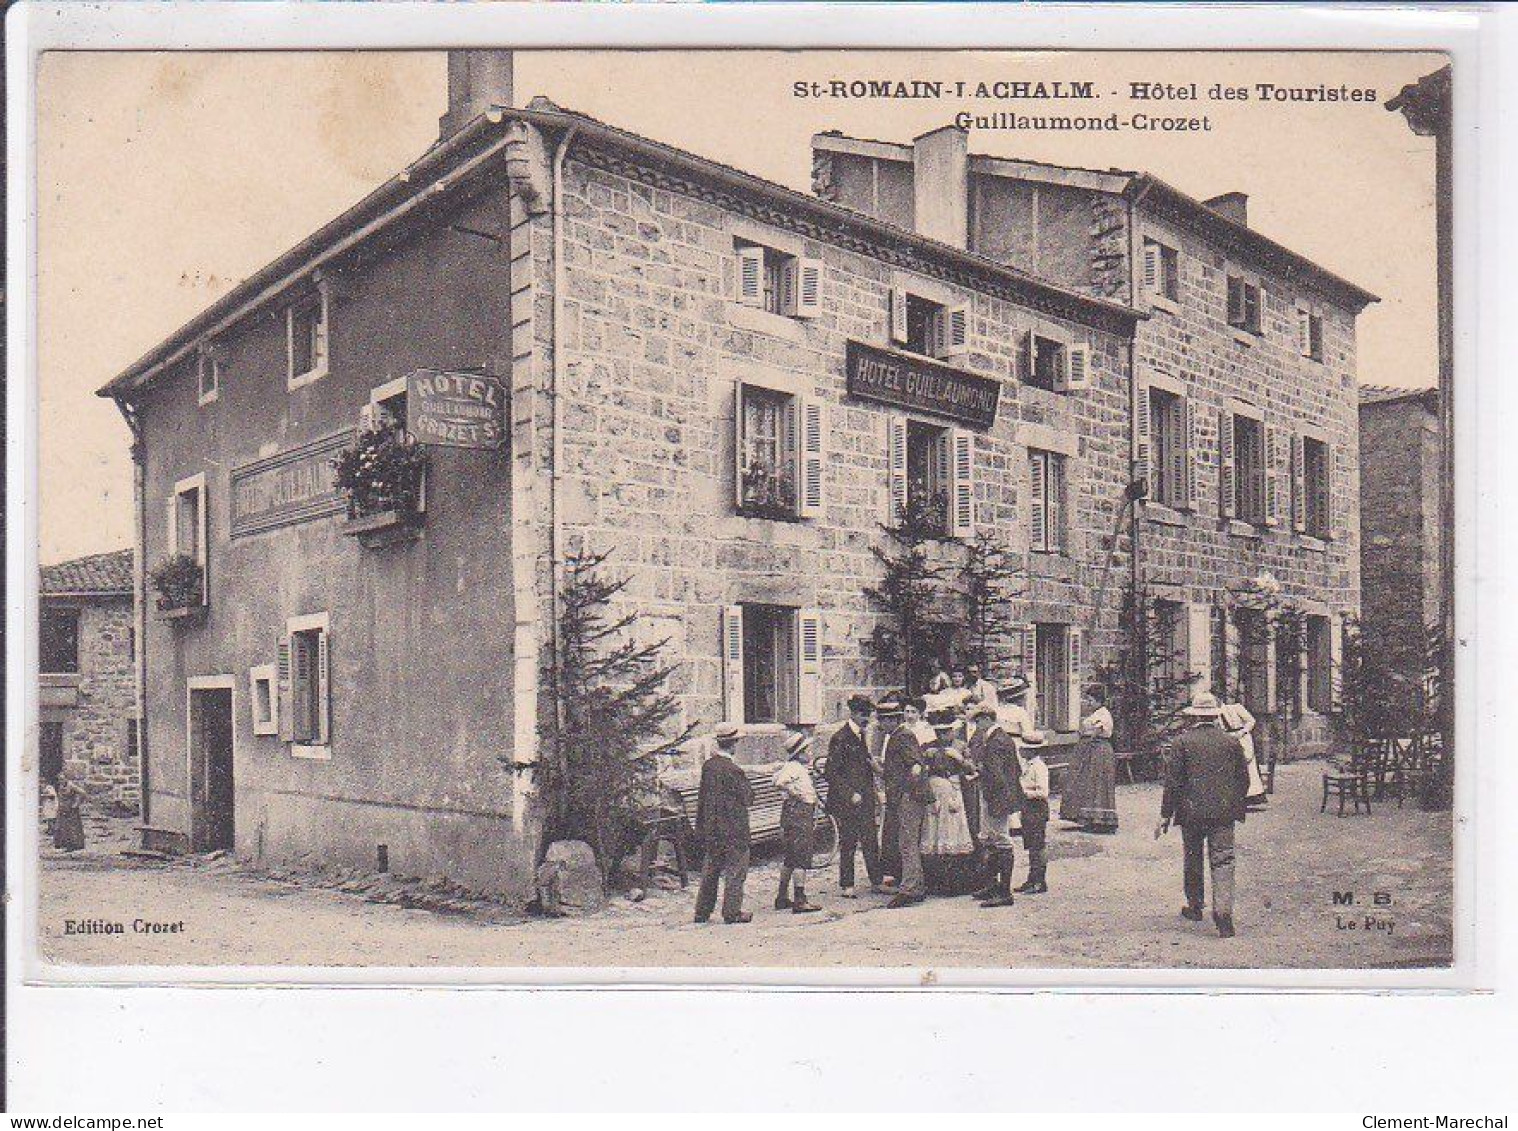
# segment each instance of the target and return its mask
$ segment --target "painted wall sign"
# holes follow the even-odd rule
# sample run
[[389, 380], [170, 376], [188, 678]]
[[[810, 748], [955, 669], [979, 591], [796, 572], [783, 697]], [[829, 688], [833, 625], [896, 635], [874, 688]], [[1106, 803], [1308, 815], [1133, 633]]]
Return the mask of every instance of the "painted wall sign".
[[407, 376], [407, 430], [421, 443], [467, 448], [494, 448], [501, 445], [505, 437], [507, 393], [502, 379], [488, 375], [430, 370], [419, 370]]
[[344, 509], [344, 501], [335, 487], [331, 460], [338, 451], [353, 441], [353, 431], [344, 430], [233, 470], [230, 477], [231, 501], [230, 533], [234, 537], [256, 533], [337, 513]]
[[846, 349], [847, 392], [854, 396], [903, 408], [945, 416], [973, 427], [988, 428], [995, 422], [1001, 388], [1001, 382], [931, 360], [849, 340]]

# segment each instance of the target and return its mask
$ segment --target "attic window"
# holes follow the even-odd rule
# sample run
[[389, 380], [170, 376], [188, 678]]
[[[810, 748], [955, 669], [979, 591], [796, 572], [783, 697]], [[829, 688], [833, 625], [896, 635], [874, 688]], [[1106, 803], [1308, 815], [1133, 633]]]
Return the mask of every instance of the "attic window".
[[287, 385], [293, 389], [314, 381], [325, 375], [327, 368], [329, 331], [328, 302], [325, 292], [318, 292], [292, 303], [287, 309]]

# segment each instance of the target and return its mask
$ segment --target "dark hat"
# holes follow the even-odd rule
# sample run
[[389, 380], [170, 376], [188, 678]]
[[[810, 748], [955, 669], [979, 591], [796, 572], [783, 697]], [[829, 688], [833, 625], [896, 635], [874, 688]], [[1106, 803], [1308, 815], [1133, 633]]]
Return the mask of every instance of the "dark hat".
[[848, 710], [852, 713], [868, 713], [876, 710], [876, 705], [867, 696], [855, 694], [850, 696], [847, 702]]
[[951, 710], [935, 710], [927, 713], [925, 721], [935, 730], [947, 730], [957, 728], [959, 721], [958, 716]]
[[902, 713], [903, 707], [899, 698], [894, 695], [886, 695], [876, 706], [877, 715], [886, 716], [897, 716]]

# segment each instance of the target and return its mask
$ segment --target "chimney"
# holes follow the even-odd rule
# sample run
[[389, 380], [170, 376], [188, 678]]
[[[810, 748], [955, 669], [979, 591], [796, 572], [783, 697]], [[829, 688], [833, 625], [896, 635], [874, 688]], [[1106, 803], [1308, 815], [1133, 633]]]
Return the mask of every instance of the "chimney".
[[967, 131], [951, 124], [918, 137], [912, 142], [915, 228], [919, 234], [945, 242], [959, 248], [966, 248], [968, 241], [968, 172]]
[[511, 105], [513, 90], [513, 73], [512, 52], [508, 50], [450, 50], [447, 55], [448, 89], [448, 110], [439, 120], [440, 141], [449, 137], [493, 105]]
[[1204, 205], [1225, 218], [1244, 226], [1248, 226], [1247, 209], [1248, 197], [1246, 193], [1234, 191], [1204, 201]]

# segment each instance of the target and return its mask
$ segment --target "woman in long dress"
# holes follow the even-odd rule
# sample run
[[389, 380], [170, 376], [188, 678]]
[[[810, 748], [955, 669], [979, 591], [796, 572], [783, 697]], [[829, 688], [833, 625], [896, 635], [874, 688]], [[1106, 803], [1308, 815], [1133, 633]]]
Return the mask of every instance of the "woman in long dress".
[[82, 809], [85, 793], [79, 785], [67, 777], [59, 776], [57, 811], [53, 829], [53, 847], [65, 851], [78, 851], [85, 848], [85, 838], [82, 817]]
[[921, 842], [925, 877], [929, 890], [937, 894], [961, 894], [972, 890], [977, 879], [976, 856], [977, 847], [969, 825], [960, 778], [970, 767], [953, 738], [959, 726], [957, 718], [948, 714], [934, 714], [935, 742], [924, 751], [929, 755], [928, 784], [932, 797], [924, 822]]
[[1238, 740], [1242, 746], [1249, 778], [1246, 805], [1250, 807], [1258, 807], [1268, 803], [1267, 791], [1258, 767], [1253, 733], [1257, 725], [1257, 720], [1241, 702], [1225, 702], [1222, 706], [1222, 721], [1224, 728]]
[[[1114, 725], [1112, 716], [1106, 705], [1106, 693], [1103, 687], [1093, 685], [1086, 694], [1092, 710], [1081, 719], [1077, 759], [1081, 772], [1074, 818], [1082, 824], [1087, 832], [1114, 833], [1119, 825], [1115, 799], [1116, 762], [1112, 739]], [[1065, 815], [1066, 807], [1062, 801], [1061, 816]]]

